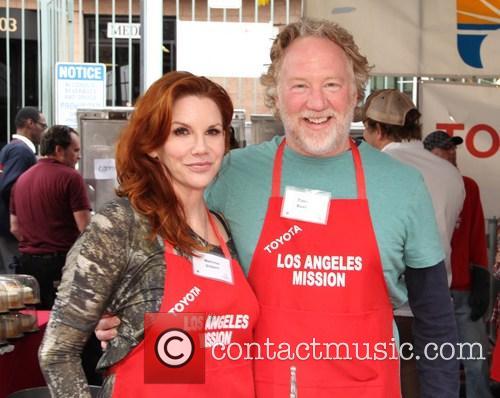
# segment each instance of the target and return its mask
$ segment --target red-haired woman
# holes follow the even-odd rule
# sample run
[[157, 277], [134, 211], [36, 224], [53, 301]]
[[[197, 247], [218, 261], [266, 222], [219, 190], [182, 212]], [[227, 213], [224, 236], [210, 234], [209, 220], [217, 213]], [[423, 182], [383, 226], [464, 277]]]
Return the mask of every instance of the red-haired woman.
[[[75, 244], [68, 255], [60, 288], [39, 354], [41, 366], [53, 397], [90, 397], [79, 359], [82, 347], [101, 316], [106, 313], [116, 314], [121, 320], [117, 336], [108, 346], [97, 367], [106, 370], [106, 377], [100, 397], [254, 397], [252, 363], [248, 361], [223, 359], [221, 347], [233, 343], [245, 344], [252, 341], [252, 331], [258, 312], [257, 301], [234, 257], [233, 245], [222, 219], [207, 210], [203, 196], [205, 188], [216, 176], [229, 146], [229, 133], [233, 110], [231, 101], [225, 90], [208, 79], [181, 72], [171, 72], [155, 82], [138, 102], [129, 124], [117, 141], [116, 166], [119, 185], [118, 199], [108, 204], [94, 216], [89, 226]], [[189, 357], [189, 344], [198, 345], [184, 334], [168, 336], [157, 330], [161, 323], [183, 318], [183, 313], [206, 313], [204, 341], [205, 361], [205, 383], [189, 384], [201, 380], [195, 378], [180, 379], [186, 373], [163, 375], [149, 372], [149, 366], [163, 370], [160, 360], [171, 371]], [[144, 322], [145, 313], [169, 313], [170, 318], [160, 317], [150, 326]], [[212, 348], [218, 349], [219, 355], [213, 355]], [[186, 343], [188, 347], [186, 352], [180, 351]], [[187, 384], [168, 384], [183, 381]], [[159, 351], [155, 354], [155, 342]]]

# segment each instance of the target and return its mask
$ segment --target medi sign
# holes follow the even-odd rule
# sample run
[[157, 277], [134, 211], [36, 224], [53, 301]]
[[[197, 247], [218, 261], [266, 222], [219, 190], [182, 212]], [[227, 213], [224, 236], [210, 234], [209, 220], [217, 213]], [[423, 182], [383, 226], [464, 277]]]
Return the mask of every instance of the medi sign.
[[[500, 89], [497, 87], [481, 85], [449, 84], [425, 82], [421, 86], [419, 109], [422, 114], [424, 138], [429, 132], [438, 129], [446, 131], [451, 135], [463, 137], [464, 143], [457, 148], [457, 163], [462, 174], [472, 177], [479, 185], [485, 216], [489, 218], [500, 216], [500, 114], [497, 109], [500, 102]], [[444, 190], [447, 182], [443, 182]]]
[[100, 108], [105, 106], [106, 102], [106, 70], [104, 64], [88, 63], [56, 63], [55, 106], [55, 116], [56, 124], [62, 124], [77, 128], [77, 118], [76, 113], [78, 109], [87, 108]]

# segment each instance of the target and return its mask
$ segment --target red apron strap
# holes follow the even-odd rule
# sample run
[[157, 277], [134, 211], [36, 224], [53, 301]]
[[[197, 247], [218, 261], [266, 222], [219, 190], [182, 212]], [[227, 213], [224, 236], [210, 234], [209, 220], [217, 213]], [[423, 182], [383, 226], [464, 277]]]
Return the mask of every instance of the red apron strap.
[[357, 189], [357, 195], [358, 199], [366, 199], [366, 188], [363, 168], [360, 155], [359, 150], [354, 140], [350, 139], [350, 145], [353, 158], [354, 165], [356, 177]]
[[171, 243], [166, 240], [164, 240], [165, 252], [169, 254], [174, 254], [174, 249]]
[[277, 150], [274, 161], [272, 181], [272, 192], [271, 197], [280, 197], [281, 179], [282, 159], [284, 151], [286, 139], [283, 139]]
[[222, 251], [227, 260], [231, 260], [231, 256], [228, 248], [226, 243], [224, 239], [220, 233], [218, 228], [214, 220], [214, 217], [207, 208], [208, 217], [213, 231], [217, 238]]

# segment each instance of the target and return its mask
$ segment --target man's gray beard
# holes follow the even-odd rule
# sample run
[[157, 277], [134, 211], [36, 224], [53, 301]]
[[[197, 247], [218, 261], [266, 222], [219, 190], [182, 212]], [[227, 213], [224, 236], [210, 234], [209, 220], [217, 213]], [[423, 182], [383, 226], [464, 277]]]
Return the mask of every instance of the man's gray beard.
[[282, 113], [282, 119], [285, 129], [286, 134], [293, 143], [300, 148], [301, 151], [307, 154], [320, 157], [330, 153], [337, 153], [340, 149], [344, 149], [346, 147], [346, 143], [349, 137], [350, 127], [353, 117], [354, 109], [347, 114], [345, 116], [343, 123], [339, 123], [338, 119], [335, 119], [335, 123], [330, 130], [326, 134], [316, 135], [309, 134], [303, 131], [299, 133], [296, 132], [286, 113]]

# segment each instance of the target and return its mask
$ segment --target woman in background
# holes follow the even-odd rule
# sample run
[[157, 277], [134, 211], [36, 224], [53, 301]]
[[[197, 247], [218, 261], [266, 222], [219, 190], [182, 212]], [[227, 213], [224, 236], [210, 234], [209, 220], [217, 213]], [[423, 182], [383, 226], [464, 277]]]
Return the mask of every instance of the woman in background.
[[258, 312], [257, 301], [234, 257], [233, 245], [222, 219], [209, 212], [204, 201], [204, 190], [216, 176], [229, 145], [229, 133], [233, 110], [231, 100], [223, 88], [208, 79], [183, 72], [171, 72], [155, 82], [138, 102], [130, 121], [117, 142], [116, 161], [119, 198], [107, 205], [94, 216], [89, 226], [68, 254], [58, 295], [39, 353], [41, 367], [53, 397], [91, 397], [81, 367], [79, 353], [103, 313], [115, 313], [121, 320], [117, 338], [113, 339], [97, 366], [106, 371], [106, 377], [100, 397], [254, 397], [252, 363], [248, 361], [215, 360], [210, 349], [214, 342], [205, 337], [206, 355], [205, 384], [146, 384], [144, 378], [144, 363], [155, 356], [144, 345], [144, 338], [151, 329], [144, 329], [144, 313], [173, 312], [205, 313], [213, 319], [239, 319], [239, 322], [212, 322], [210, 332], [217, 332], [217, 326], [232, 338], [229, 342], [243, 344], [252, 340], [252, 331]]

